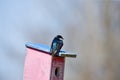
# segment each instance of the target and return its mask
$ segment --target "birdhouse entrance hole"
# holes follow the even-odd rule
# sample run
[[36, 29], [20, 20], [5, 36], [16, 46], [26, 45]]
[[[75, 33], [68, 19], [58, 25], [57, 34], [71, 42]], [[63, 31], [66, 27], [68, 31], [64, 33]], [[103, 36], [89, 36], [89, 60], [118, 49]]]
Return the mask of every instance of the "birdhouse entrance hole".
[[59, 67], [56, 67], [55, 72], [55, 76], [58, 77], [59, 77]]

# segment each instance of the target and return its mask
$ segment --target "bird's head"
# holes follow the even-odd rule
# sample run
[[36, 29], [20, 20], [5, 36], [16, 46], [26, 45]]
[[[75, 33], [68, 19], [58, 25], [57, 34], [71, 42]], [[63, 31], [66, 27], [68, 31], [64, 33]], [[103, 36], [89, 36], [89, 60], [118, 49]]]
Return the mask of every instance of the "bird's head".
[[60, 39], [58, 40], [63, 40], [64, 39], [61, 35], [57, 35], [56, 38]]

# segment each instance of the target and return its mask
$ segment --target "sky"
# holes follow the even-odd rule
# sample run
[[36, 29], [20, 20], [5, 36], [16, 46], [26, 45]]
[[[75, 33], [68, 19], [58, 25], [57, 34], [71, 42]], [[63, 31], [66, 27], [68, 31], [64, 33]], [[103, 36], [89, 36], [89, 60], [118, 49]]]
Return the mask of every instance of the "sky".
[[68, 23], [72, 22], [75, 24], [79, 24], [79, 20], [75, 17], [76, 14], [74, 13], [75, 7], [73, 6], [79, 6], [76, 8], [81, 8], [79, 7], [80, 1], [78, 0], [74, 1], [74, 0], [69, 1], [69, 0], [64, 1], [58, 0], [59, 1], [53, 0], [54, 1], [46, 0], [0, 0], [0, 40], [0, 65], [1, 63], [0, 70], [0, 80], [22, 80], [23, 76], [24, 63], [25, 57], [25, 43], [30, 41], [31, 42], [40, 42], [49, 45], [52, 39], [56, 34], [60, 34], [65, 35], [64, 30], [64, 26], [65, 28], [68, 24]]
[[[82, 79], [83, 75], [88, 71], [89, 73], [88, 65], [90, 64], [90, 69], [92, 68], [94, 73], [95, 72], [101, 68], [99, 62], [101, 62], [101, 58], [100, 60], [98, 55], [94, 55], [98, 51], [94, 49], [94, 48], [98, 49], [99, 54], [99, 48], [96, 48], [97, 44], [100, 44], [99, 41], [104, 41], [104, 28], [102, 23], [103, 17], [102, 8], [103, 4], [101, 4], [102, 0], [51, 0], [53, 1], [47, 0], [0, 0], [0, 53], [0, 80], [23, 80], [24, 66], [26, 52], [26, 48], [25, 46], [26, 42], [31, 42], [45, 44], [49, 46], [50, 45], [52, 40], [57, 34], [61, 34], [64, 38], [64, 43], [63, 49], [69, 50], [77, 52], [77, 51], [81, 54], [76, 54], [78, 55], [76, 59], [68, 59], [66, 60], [65, 75], [65, 80], [77, 80]], [[91, 65], [92, 64], [97, 64], [95, 63], [99, 64], [97, 66]], [[91, 75], [95, 76], [94, 75], [94, 74], [99, 75], [95, 73]], [[91, 52], [93, 55], [89, 54]], [[90, 61], [91, 63], [88, 62]]]

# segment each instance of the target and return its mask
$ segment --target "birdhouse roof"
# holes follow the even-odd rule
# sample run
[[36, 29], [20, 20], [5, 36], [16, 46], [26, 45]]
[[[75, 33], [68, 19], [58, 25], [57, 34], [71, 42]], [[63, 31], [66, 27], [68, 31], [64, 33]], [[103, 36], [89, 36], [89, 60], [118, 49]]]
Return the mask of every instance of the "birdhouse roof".
[[[27, 42], [25, 45], [26, 47], [36, 50], [44, 52], [48, 54], [50, 54], [50, 47], [46, 45], [42, 44], [35, 43]], [[68, 52], [60, 50], [59, 57], [76, 57], [76, 54], [71, 54]]]
[[46, 45], [42, 44], [34, 43], [28, 42], [24, 45], [29, 48], [30, 48], [41, 51], [49, 53], [50, 51], [50, 47]]

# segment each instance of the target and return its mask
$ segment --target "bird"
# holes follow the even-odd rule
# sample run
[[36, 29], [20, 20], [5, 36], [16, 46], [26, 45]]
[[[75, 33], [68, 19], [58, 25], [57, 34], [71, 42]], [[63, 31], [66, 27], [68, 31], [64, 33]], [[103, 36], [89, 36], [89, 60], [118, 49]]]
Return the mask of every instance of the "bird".
[[50, 52], [52, 56], [59, 56], [59, 53], [63, 45], [63, 39], [64, 39], [61, 35], [57, 35], [53, 40], [51, 45]]

